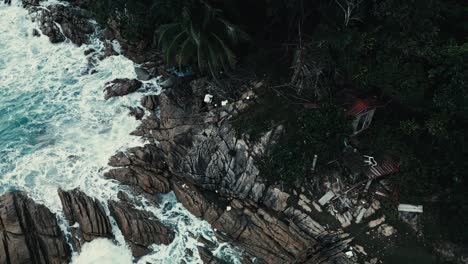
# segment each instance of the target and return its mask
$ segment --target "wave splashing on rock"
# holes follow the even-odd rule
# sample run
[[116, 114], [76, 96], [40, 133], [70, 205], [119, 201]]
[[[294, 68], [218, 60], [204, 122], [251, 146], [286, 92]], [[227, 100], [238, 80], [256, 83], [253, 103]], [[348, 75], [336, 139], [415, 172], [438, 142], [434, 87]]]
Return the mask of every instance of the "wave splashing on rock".
[[[129, 135], [138, 125], [137, 121], [128, 114], [128, 107], [137, 104], [142, 97], [141, 93], [105, 100], [103, 94], [104, 83], [117, 78], [135, 78], [134, 64], [122, 56], [113, 56], [96, 63], [93, 74], [88, 74], [89, 61], [83, 52], [88, 49], [103, 50], [103, 43], [92, 39], [91, 44], [78, 47], [68, 42], [51, 44], [47, 36], [37, 34], [39, 27], [31, 22], [27, 11], [19, 6], [0, 5], [0, 195], [12, 190], [24, 191], [37, 202], [46, 205], [52, 212], [57, 214], [63, 231], [70, 236], [70, 227], [64, 216], [61, 202], [57, 192], [58, 188], [66, 190], [78, 188], [105, 205], [106, 213], [111, 216], [106, 204], [108, 200], [116, 200], [120, 187], [116, 182], [104, 178], [103, 174], [106, 170], [109, 157], [118, 150], [141, 145], [140, 139]], [[170, 245], [152, 246], [153, 252], [142, 260], [199, 262], [197, 238], [201, 236], [214, 240], [213, 233], [208, 224], [192, 216], [169, 194], [164, 197], [160, 209], [142, 201], [139, 209], [149, 211], [176, 232], [174, 240]], [[111, 218], [113, 232], [118, 245], [114, 245], [110, 240], [95, 240], [82, 246], [82, 257], [74, 252], [76, 263], [90, 263], [85, 254], [101, 251], [100, 261], [125, 255], [126, 263], [131, 260], [131, 254], [115, 221]], [[236, 253], [229, 250], [219, 250], [235, 260]]]

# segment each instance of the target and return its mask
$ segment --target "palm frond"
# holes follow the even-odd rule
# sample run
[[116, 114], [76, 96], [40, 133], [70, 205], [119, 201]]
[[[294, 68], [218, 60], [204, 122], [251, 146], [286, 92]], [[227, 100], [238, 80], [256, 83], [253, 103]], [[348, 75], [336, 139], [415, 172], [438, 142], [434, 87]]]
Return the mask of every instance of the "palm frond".
[[[175, 22], [169, 24], [161, 25], [157, 31], [158, 38], [158, 44], [164, 54], [164, 57], [167, 63], [175, 64], [180, 68], [185, 63], [191, 62], [196, 64], [201, 72], [208, 71], [213, 75], [221, 69], [228, 70], [234, 68], [237, 60], [232, 48], [240, 42], [249, 39], [248, 35], [239, 28], [232, 24], [223, 17], [221, 10], [212, 7], [202, 0], [173, 0], [175, 1], [185, 1], [185, 5], [179, 8], [179, 13]], [[161, 5], [166, 4], [172, 0], [161, 0]]]

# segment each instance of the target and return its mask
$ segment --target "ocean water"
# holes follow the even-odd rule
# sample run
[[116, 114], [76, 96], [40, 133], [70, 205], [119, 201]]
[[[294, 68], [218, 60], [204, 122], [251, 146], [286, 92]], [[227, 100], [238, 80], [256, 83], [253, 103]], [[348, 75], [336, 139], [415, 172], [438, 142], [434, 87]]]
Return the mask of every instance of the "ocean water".
[[[105, 82], [117, 78], [135, 78], [134, 64], [122, 56], [115, 56], [105, 59], [96, 66], [97, 74], [86, 74], [87, 60], [83, 53], [90, 46], [98, 51], [103, 45], [97, 40], [88, 46], [78, 47], [70, 43], [51, 44], [46, 36], [33, 37], [31, 32], [37, 26], [29, 20], [27, 11], [18, 6], [0, 5], [0, 195], [12, 189], [25, 191], [36, 201], [44, 204], [57, 215], [62, 228], [69, 236], [68, 225], [63, 216], [61, 204], [57, 192], [57, 188], [70, 189], [78, 187], [89, 195], [98, 199], [104, 204], [108, 199], [116, 199], [118, 191], [124, 188], [116, 182], [104, 178], [103, 173], [108, 169], [107, 164], [109, 157], [119, 150], [144, 144], [140, 139], [129, 135], [139, 123], [128, 115], [127, 107], [137, 105], [142, 94], [158, 93], [157, 89], [150, 89], [124, 97], [115, 98], [105, 101], [102, 90]], [[164, 196], [160, 207], [153, 207], [141, 198], [141, 209], [152, 212], [163, 222], [176, 231], [176, 237], [173, 243], [167, 246], [153, 246], [153, 253], [141, 259], [138, 263], [201, 263], [197, 248], [197, 238], [201, 236], [216, 242], [213, 231], [207, 223], [198, 219], [186, 211], [171, 193]], [[72, 263], [133, 263], [131, 254], [118, 228], [114, 223], [115, 241], [103, 239], [86, 244], [80, 254], [74, 253]], [[215, 254], [230, 263], [239, 263], [239, 253], [227, 244], [220, 244]], [[157, 87], [157, 81], [151, 79], [152, 87]]]

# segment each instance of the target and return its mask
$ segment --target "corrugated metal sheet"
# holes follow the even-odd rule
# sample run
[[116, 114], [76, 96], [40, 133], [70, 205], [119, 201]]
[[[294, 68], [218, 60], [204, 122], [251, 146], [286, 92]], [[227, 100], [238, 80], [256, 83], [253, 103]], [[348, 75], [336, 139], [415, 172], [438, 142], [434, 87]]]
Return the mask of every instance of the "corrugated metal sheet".
[[381, 161], [377, 160], [378, 165], [374, 166], [370, 166], [365, 168], [363, 172], [369, 179], [373, 179], [393, 174], [397, 173], [400, 171], [399, 164], [389, 157], [385, 157], [381, 159], [379, 160]]

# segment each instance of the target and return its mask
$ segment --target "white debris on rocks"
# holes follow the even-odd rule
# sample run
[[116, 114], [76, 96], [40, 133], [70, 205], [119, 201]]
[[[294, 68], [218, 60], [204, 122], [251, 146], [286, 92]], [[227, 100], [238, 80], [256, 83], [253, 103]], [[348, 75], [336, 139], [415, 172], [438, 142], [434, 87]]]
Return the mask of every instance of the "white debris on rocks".
[[398, 207], [398, 211], [401, 212], [408, 212], [419, 213], [423, 213], [423, 207], [422, 205], [418, 205], [404, 204], [400, 204]]
[[362, 220], [362, 219], [364, 216], [367, 210], [365, 208], [361, 207], [360, 206], [360, 210], [358, 210], [358, 214], [356, 218], [356, 221], [355, 221], [358, 225]]
[[312, 204], [317, 211], [319, 212], [323, 212], [322, 208], [314, 201], [313, 200]]
[[378, 226], [382, 224], [384, 221], [385, 223], [385, 216], [382, 216], [382, 217], [375, 220], [370, 221], [368, 224], [369, 228], [373, 228]]
[[213, 95], [209, 94], [206, 94], [204, 98], [204, 102], [207, 103], [211, 103], [213, 99]]
[[387, 224], [383, 224], [379, 226], [378, 231], [378, 232], [387, 237], [392, 236], [395, 232], [396, 234], [396, 229], [393, 227]]
[[367, 253], [364, 249], [364, 247], [356, 244], [355, 247], [356, 251], [359, 252], [364, 255], [367, 255]]
[[335, 194], [334, 192], [330, 190], [326, 194], [322, 196], [318, 202], [319, 204], [323, 206], [329, 202], [334, 196], [335, 198]]

